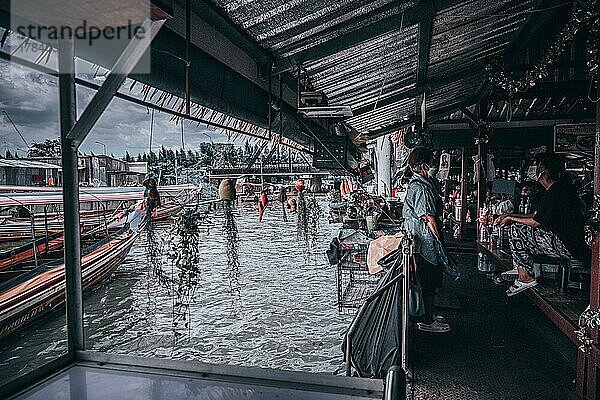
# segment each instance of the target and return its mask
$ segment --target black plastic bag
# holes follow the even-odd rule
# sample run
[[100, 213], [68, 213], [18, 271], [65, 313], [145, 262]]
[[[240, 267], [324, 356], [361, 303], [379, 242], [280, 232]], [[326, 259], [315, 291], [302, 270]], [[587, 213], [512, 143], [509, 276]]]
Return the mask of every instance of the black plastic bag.
[[[384, 379], [387, 371], [392, 365], [398, 365], [401, 361], [402, 287], [403, 281], [398, 277], [402, 272], [402, 250], [395, 250], [381, 259], [379, 263], [392, 266], [386, 272], [377, 285], [376, 292], [395, 279], [399, 278], [378, 297], [361, 309], [355, 318], [355, 327], [351, 337], [352, 348], [349, 361], [360, 377]], [[346, 348], [346, 337], [342, 346], [344, 353]]]

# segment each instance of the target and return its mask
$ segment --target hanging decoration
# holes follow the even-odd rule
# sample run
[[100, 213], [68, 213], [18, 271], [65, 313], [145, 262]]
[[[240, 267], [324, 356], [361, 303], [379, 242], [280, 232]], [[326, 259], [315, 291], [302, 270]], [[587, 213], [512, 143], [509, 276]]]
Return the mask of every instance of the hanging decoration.
[[550, 67], [558, 62], [560, 57], [573, 41], [578, 30], [586, 27], [589, 31], [587, 46], [588, 46], [588, 66], [592, 75], [597, 73], [600, 62], [599, 55], [600, 40], [599, 36], [599, 0], [588, 0], [584, 9], [578, 0], [574, 0], [570, 19], [558, 34], [556, 42], [549, 48], [542, 59], [529, 71], [525, 73], [523, 78], [519, 79], [512, 76], [502, 66], [486, 65], [486, 72], [490, 83], [508, 92], [509, 96], [533, 87], [540, 81], [548, 76]]
[[579, 327], [575, 332], [580, 343], [579, 350], [588, 355], [595, 342], [592, 335], [592, 330], [600, 328], [600, 310], [596, 309], [592, 309], [589, 307], [580, 315], [578, 323]]
[[303, 180], [299, 179], [295, 186], [297, 193], [297, 238], [304, 241], [308, 250], [311, 250], [315, 248], [318, 231], [318, 222], [322, 215], [322, 211], [314, 195], [306, 195], [305, 191], [305, 185]]
[[260, 193], [259, 201], [258, 204], [259, 210], [259, 214], [258, 221], [261, 222], [263, 217], [264, 212], [267, 207], [269, 203], [267, 190], [266, 189], [262, 189]]
[[183, 213], [177, 216], [167, 236], [168, 249], [167, 257], [171, 262], [173, 298], [173, 316], [172, 329], [176, 339], [184, 335], [182, 331], [187, 330], [189, 336], [191, 319], [190, 304], [194, 303], [200, 275], [201, 234], [208, 232], [208, 227], [205, 223], [207, 213], [202, 213], [196, 210], [186, 209]]
[[587, 25], [588, 29], [587, 50], [587, 55], [588, 61], [587, 63], [590, 73], [597, 78], [600, 71], [600, 0], [594, 0], [592, 1], [588, 1], [589, 10], [587, 12], [587, 17], [588, 21]]
[[238, 246], [239, 240], [238, 231], [233, 212], [233, 203], [236, 198], [236, 191], [234, 181], [229, 179], [223, 179], [219, 186], [219, 199], [223, 201], [224, 211], [224, 219], [223, 230], [226, 234], [227, 246], [228, 275], [231, 294], [235, 297], [240, 297], [239, 280], [239, 265]]

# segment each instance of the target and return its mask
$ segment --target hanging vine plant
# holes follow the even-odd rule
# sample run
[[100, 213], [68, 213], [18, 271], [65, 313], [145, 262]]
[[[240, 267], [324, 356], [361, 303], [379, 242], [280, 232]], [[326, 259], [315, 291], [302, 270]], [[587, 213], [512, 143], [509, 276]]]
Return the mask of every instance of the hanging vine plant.
[[220, 182], [219, 191], [219, 195], [220, 199], [223, 203], [224, 211], [224, 216], [223, 231], [226, 236], [226, 250], [228, 269], [228, 275], [230, 288], [230, 292], [235, 299], [241, 296], [239, 285], [239, 235], [233, 211], [233, 203], [236, 198], [236, 191], [234, 181], [227, 179]]
[[297, 192], [297, 200], [296, 204], [297, 216], [297, 240], [306, 240], [307, 226], [308, 221], [307, 216], [307, 211], [304, 191], [305, 189], [304, 180], [300, 179], [296, 182], [295, 188]]
[[163, 261], [163, 254], [164, 242], [159, 236], [151, 219], [146, 226], [146, 237], [147, 241], [146, 246], [146, 261], [148, 266], [151, 279], [156, 280], [159, 285], [170, 290], [171, 284], [171, 277], [166, 273], [162, 267]]
[[305, 242], [308, 252], [312, 251], [316, 246], [316, 241], [318, 233], [319, 220], [323, 214], [321, 209], [315, 197], [308, 195], [304, 192], [305, 188], [303, 179], [299, 179], [296, 185], [297, 195], [297, 239]]
[[322, 210], [317, 201], [314, 195], [307, 197], [306, 204], [306, 212], [307, 218], [305, 239], [308, 247], [312, 250], [316, 249], [317, 238], [319, 230], [319, 221], [323, 214]]
[[173, 313], [172, 329], [176, 339], [183, 336], [183, 331], [191, 329], [191, 320], [190, 305], [196, 301], [195, 297], [201, 274], [200, 266], [201, 252], [201, 238], [209, 229], [206, 223], [206, 213], [195, 210], [189, 209], [177, 216], [167, 236], [169, 245], [166, 257], [171, 261], [171, 276], [173, 295]]

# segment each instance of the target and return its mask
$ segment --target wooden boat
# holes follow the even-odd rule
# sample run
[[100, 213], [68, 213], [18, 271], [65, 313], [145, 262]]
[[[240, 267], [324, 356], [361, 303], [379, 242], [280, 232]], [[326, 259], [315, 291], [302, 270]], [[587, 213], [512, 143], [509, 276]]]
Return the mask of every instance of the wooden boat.
[[[0, 242], [13, 242], [27, 239], [31, 240], [33, 231], [35, 235], [44, 237], [47, 235], [58, 233], [63, 231], [64, 219], [61, 215], [50, 218], [37, 217], [32, 220], [23, 218], [11, 219], [6, 220], [0, 224]], [[87, 231], [103, 225], [107, 224], [111, 217], [109, 214], [95, 211], [95, 212], [82, 213], [80, 216], [80, 224], [83, 231]]]
[[[175, 202], [169, 202], [154, 209], [152, 215], [152, 221], [162, 221], [172, 217], [182, 211], [185, 207], [187, 203]], [[109, 221], [108, 228], [110, 229], [123, 224], [127, 221], [132, 212], [143, 212], [145, 215], [145, 202], [140, 200], [132, 209], [124, 210], [119, 213], [114, 215]]]
[[171, 202], [159, 207], [158, 207], [153, 211], [152, 218], [153, 221], [162, 221], [170, 218], [177, 214], [183, 210], [186, 204], [175, 202]]
[[[0, 338], [8, 335], [34, 320], [47, 314], [61, 306], [65, 301], [65, 261], [61, 259], [41, 266], [0, 284]], [[88, 289], [104, 279], [116, 268], [122, 263], [138, 236], [143, 216], [142, 212], [138, 211], [130, 218], [130, 222], [118, 231], [99, 242], [86, 248], [82, 254], [82, 282], [83, 290]]]
[[62, 248], [64, 241], [64, 236], [62, 232], [58, 232], [35, 240], [35, 248], [36, 250], [34, 254], [34, 246], [33, 241], [22, 245], [18, 247], [3, 251], [0, 251], [0, 271], [8, 268], [16, 264], [33, 259], [34, 259], [35, 254], [42, 254]]

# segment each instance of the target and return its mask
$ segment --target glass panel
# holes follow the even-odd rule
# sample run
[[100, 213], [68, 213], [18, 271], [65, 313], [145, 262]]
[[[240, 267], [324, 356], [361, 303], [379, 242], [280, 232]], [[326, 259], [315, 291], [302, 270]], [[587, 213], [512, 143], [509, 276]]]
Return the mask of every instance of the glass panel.
[[[58, 178], [59, 166], [42, 160], [27, 160], [27, 146], [34, 142], [43, 143], [48, 136], [46, 128], [54, 134], [58, 131], [58, 113], [50, 111], [46, 113], [40, 110], [56, 108], [57, 88], [57, 79], [0, 59], [0, 96], [3, 100], [3, 113], [0, 123], [6, 134], [1, 148], [3, 159], [0, 168], [0, 183], [4, 188], [0, 193], [0, 306], [0, 385], [26, 373], [66, 353], [66, 322], [64, 309], [60, 304], [62, 297], [52, 291], [61, 285], [53, 280], [63, 275], [64, 267], [62, 263], [62, 235], [54, 233], [62, 230], [61, 223], [56, 217], [61, 214], [59, 206], [41, 204], [37, 201], [43, 193], [7, 193], [6, 185], [24, 187], [20, 191], [40, 190]], [[10, 35], [1, 51], [10, 52], [19, 44], [16, 35]], [[32, 233], [35, 232], [35, 253]], [[52, 151], [51, 146], [47, 146], [47, 151]]]

